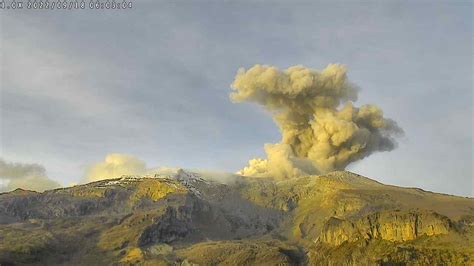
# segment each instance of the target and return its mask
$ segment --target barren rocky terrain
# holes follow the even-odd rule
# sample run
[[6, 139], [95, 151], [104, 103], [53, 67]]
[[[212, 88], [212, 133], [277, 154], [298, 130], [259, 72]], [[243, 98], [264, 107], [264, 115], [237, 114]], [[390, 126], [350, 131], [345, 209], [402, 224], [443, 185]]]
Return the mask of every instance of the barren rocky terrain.
[[474, 253], [474, 199], [434, 193], [414, 188], [402, 188], [383, 184], [350, 172], [340, 171], [318, 176], [310, 176], [282, 181], [236, 176], [224, 183], [211, 180], [204, 175], [180, 170], [168, 175], [127, 176], [39, 193], [20, 189], [0, 195], [0, 265], [273, 265], [472, 265]]

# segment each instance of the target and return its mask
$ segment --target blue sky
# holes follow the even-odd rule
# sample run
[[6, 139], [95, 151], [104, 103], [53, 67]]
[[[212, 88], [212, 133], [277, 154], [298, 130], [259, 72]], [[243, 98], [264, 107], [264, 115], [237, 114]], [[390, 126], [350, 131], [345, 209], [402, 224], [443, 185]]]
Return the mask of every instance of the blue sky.
[[395, 151], [375, 154], [352, 165], [348, 169], [386, 183], [460, 195], [473, 195], [473, 154], [472, 29], [472, 3], [465, 1], [427, 3], [410, 1], [370, 2], [304, 2], [238, 1], [221, 3], [210, 1], [183, 2], [179, 1], [135, 1], [132, 10], [110, 11], [85, 10], [81, 11], [1, 11], [1, 158], [11, 162], [37, 163], [43, 165], [51, 178], [65, 185], [81, 181], [87, 166], [102, 160], [108, 153], [126, 153], [145, 160], [148, 166], [173, 166], [234, 172], [244, 167], [249, 159], [264, 156], [263, 144], [279, 142], [280, 135], [269, 114], [255, 104], [234, 104], [229, 100], [230, 86], [238, 69], [256, 64], [268, 64], [283, 68], [299, 64], [321, 70], [331, 63], [347, 64], [349, 78], [361, 88], [357, 104], [374, 103], [382, 108], [386, 116], [396, 120], [406, 133]]

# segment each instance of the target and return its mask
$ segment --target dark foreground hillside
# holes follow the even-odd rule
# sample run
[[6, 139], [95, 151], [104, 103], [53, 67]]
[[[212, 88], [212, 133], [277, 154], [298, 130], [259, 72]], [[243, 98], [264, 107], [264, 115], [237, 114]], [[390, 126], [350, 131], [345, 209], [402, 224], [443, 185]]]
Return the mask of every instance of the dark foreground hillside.
[[141, 177], [128, 176], [40, 193], [22, 190], [0, 194], [0, 265], [193, 265], [410, 265], [474, 265], [474, 199], [438, 194], [417, 189], [388, 186], [349, 172], [334, 172], [321, 176], [313, 176], [277, 182], [271, 180], [240, 177], [226, 184], [209, 181], [204, 177], [180, 170], [176, 174]]

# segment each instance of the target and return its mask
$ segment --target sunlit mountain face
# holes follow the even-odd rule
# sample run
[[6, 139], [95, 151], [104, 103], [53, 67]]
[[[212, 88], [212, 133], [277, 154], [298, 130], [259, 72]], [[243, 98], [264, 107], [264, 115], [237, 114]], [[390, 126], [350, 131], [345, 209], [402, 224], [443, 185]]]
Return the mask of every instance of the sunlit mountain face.
[[46, 265], [107, 265], [111, 264], [136, 265], [187, 265], [191, 264], [208, 265], [222, 264], [231, 265], [314, 265], [329, 264], [342, 265], [393, 264], [422, 265], [426, 264], [471, 265], [474, 248], [474, 199], [434, 193], [420, 189], [389, 186], [350, 172], [339, 171], [279, 181], [273, 179], [248, 177], [233, 175], [219, 179], [218, 175], [209, 176], [180, 169], [159, 173], [106, 179], [82, 185], [46, 191], [42, 193], [20, 189], [0, 195], [0, 263], [7, 265], [25, 264]]

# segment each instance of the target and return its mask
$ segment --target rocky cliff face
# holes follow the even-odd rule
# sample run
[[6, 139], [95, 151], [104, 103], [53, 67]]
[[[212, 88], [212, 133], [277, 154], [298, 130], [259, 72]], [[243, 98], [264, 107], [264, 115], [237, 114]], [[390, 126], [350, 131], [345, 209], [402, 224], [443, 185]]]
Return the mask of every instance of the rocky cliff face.
[[387, 264], [424, 265], [440, 264], [449, 265], [472, 265], [474, 253], [474, 200], [412, 189], [387, 186], [350, 172], [335, 172], [321, 176], [309, 176], [298, 179], [276, 182], [271, 180], [236, 177], [233, 182], [224, 184], [209, 180], [197, 174], [179, 170], [173, 175], [163, 176], [157, 175], [141, 177], [129, 176], [40, 193], [21, 190], [0, 194], [0, 265], [30, 264], [39, 265], [183, 265], [195, 263], [203, 265], [215, 264], [236, 265], [383, 265]]
[[379, 239], [397, 242], [407, 241], [416, 239], [422, 236], [432, 236], [449, 234], [450, 232], [456, 233], [452, 221], [447, 217], [431, 211], [421, 211], [417, 210], [409, 211], [403, 211], [396, 210], [392, 211], [377, 212], [356, 220], [343, 220], [333, 217], [328, 220], [321, 233], [319, 240], [330, 245], [339, 245], [346, 241], [351, 242], [355, 242], [362, 239], [368, 240], [375, 239]]

